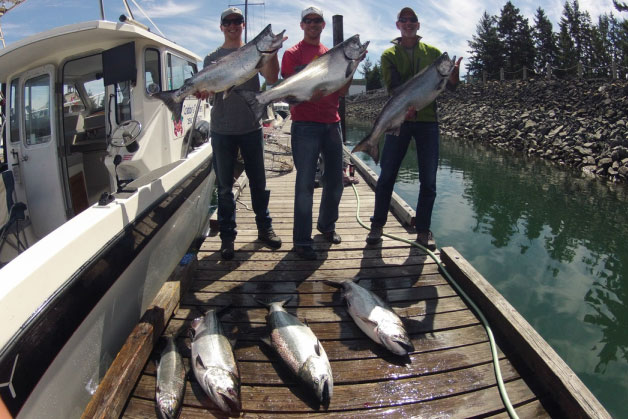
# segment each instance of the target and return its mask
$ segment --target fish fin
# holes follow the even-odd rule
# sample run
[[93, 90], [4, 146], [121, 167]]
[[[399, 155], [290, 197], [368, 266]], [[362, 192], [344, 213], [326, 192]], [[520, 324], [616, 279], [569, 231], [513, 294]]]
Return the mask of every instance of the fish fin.
[[264, 112], [266, 107], [266, 103], [261, 103], [258, 99], [258, 94], [254, 92], [250, 91], [242, 90], [238, 90], [240, 91], [236, 91], [236, 94], [241, 96], [246, 102], [254, 115], [255, 119], [259, 120]]
[[269, 347], [272, 348], [272, 343], [269, 337], [264, 337], [260, 339], [260, 340]]
[[321, 348], [320, 341], [317, 339], [316, 343], [314, 348], [317, 355], [317, 356], [321, 356]]
[[378, 324], [375, 322], [366, 317], [367, 318], [358, 316], [359, 317], [361, 321], [365, 323], [374, 326], [372, 327], [377, 327]]
[[326, 280], [321, 281], [324, 283], [335, 288], [342, 288], [342, 284], [341, 283], [336, 281], [328, 280], [324, 279]]
[[166, 91], [154, 93], [150, 96], [156, 98], [162, 101], [171, 112], [173, 116], [173, 120], [177, 121], [181, 120], [181, 117], [183, 105], [183, 100], [179, 104], [175, 99], [175, 94], [176, 90], [169, 90], [171, 91]]
[[357, 67], [354, 60], [351, 60], [347, 65], [347, 66], [345, 74], [345, 78], [349, 78], [353, 73]]
[[371, 156], [375, 163], [378, 164], [379, 160], [379, 141], [375, 144], [370, 144], [371, 135], [369, 135], [362, 140], [353, 148], [351, 152], [354, 153], [357, 151], [361, 151], [366, 153]]
[[196, 365], [202, 369], [205, 369], [205, 367], [201, 357], [199, 356], [201, 355], [197, 355], [194, 361]]
[[227, 311], [232, 308], [232, 303], [228, 303], [228, 304], [222, 307], [216, 309], [216, 315], [217, 317], [223, 314]]
[[227, 99], [235, 87], [235, 85], [227, 88], [223, 93], [223, 100]]

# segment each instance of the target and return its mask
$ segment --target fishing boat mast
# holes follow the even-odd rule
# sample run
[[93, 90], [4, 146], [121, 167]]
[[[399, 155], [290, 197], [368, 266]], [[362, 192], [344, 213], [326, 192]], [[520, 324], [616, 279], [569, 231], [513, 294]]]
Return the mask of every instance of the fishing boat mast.
[[260, 5], [265, 6], [265, 2], [257, 3], [249, 3], [248, 0], [245, 0], [245, 3], [234, 4], [230, 4], [228, 5], [229, 7], [236, 6], [244, 6], [244, 20], [246, 23], [244, 28], [245, 30], [245, 37], [244, 42], [247, 43], [248, 41], [247, 37], [248, 19], [248, 7], [249, 5], [253, 6]]
[[[0, 0], [0, 18], [4, 16], [6, 13], [20, 4], [26, 1], [27, 0]], [[0, 24], [0, 39], [2, 43], [2, 47], [4, 48], [6, 46], [2, 29]]]

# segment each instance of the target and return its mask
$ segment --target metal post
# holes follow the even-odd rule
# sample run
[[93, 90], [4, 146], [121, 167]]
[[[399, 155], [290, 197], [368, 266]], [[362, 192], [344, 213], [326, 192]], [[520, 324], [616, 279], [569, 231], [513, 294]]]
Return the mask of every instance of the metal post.
[[578, 78], [582, 78], [583, 76], [583, 66], [582, 62], [579, 61], [577, 65], [577, 70]]
[[504, 67], [500, 68], [500, 81], [504, 81], [504, 68], [502, 68]]
[[101, 18], [102, 20], [106, 20], [105, 15], [103, 0], [100, 0], [100, 6]]
[[612, 77], [615, 81], [618, 77], [617, 72], [617, 65], [614, 57], [613, 56], [611, 66], [611, 71]]
[[482, 80], [483, 84], [486, 84], [487, 80], [487, 74], [486, 70], [483, 70], [482, 73]]
[[[332, 15], [333, 29], [333, 44], [334, 46], [344, 41], [343, 28], [343, 15]], [[346, 133], [345, 110], [345, 98], [340, 96], [339, 101], [339, 113], [341, 120], [341, 127], [343, 142], [346, 142]]]
[[549, 80], [551, 79], [552, 75], [552, 69], [550, 63], [546, 63], [546, 79]]
[[524, 82], [527, 78], [527, 69], [524, 65], [523, 70], [523, 77], [522, 75]]
[[245, 38], [245, 43], [249, 42], [248, 41], [247, 36], [248, 32], [247, 27], [248, 29], [248, 22], [246, 19], [248, 19], [248, 1], [245, 1]]

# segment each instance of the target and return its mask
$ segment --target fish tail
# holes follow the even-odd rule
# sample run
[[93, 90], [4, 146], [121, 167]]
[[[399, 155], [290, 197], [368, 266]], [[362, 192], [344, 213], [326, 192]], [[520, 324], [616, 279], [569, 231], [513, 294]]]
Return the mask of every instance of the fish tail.
[[261, 103], [259, 100], [258, 94], [255, 92], [243, 90], [240, 90], [235, 93], [244, 98], [254, 115], [257, 120], [261, 119], [266, 107], [266, 103]]
[[183, 101], [177, 103], [176, 99], [175, 90], [171, 90], [169, 91], [165, 91], [152, 94], [151, 96], [161, 100], [172, 113], [174, 121], [180, 121], [181, 117], [183, 105]]
[[270, 308], [272, 304], [276, 304], [277, 303], [282, 307], [292, 299], [292, 295], [288, 297], [281, 300], [276, 300], [266, 301], [256, 297], [253, 299], [259, 304], [267, 307]]
[[358, 151], [364, 152], [371, 156], [376, 164], [380, 163], [379, 162], [379, 146], [378, 142], [371, 144], [371, 139], [372, 135], [368, 135], [363, 139], [353, 148], [351, 152], [354, 153]]

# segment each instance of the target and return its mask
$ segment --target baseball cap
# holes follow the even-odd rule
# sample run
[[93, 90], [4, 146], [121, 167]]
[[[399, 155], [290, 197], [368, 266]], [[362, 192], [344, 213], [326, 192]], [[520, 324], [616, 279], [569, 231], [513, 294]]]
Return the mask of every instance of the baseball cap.
[[418, 20], [418, 17], [412, 8], [408, 7], [405, 7], [401, 9], [397, 16], [397, 20], [405, 13], [410, 13], [415, 16]]
[[319, 8], [314, 6], [310, 6], [308, 7], [302, 11], [301, 16], [302, 19], [306, 17], [307, 15], [314, 14], [323, 17], [323, 11]]
[[232, 14], [235, 14], [239, 15], [243, 17], [243, 13], [242, 12], [239, 8], [233, 7], [229, 7], [222, 12], [221, 17], [221, 21], [223, 20], [228, 16]]

